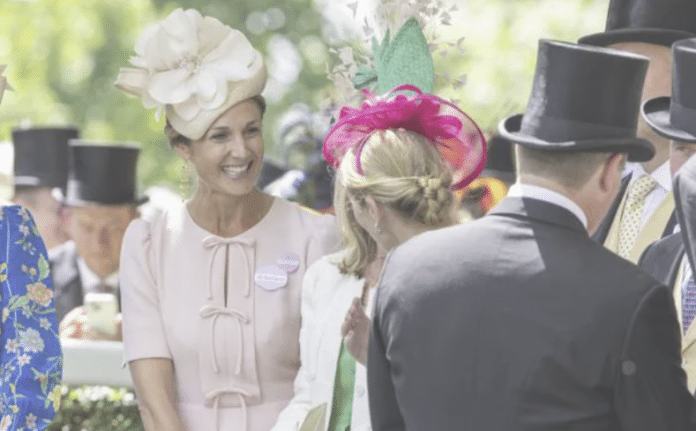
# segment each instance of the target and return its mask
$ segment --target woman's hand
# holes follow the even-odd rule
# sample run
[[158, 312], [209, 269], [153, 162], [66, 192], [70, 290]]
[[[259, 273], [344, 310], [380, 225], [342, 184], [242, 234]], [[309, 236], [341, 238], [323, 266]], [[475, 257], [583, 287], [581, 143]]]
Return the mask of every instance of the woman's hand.
[[341, 332], [345, 346], [354, 358], [362, 365], [366, 365], [367, 361], [367, 354], [369, 335], [369, 331], [371, 322], [370, 318], [366, 315], [361, 298], [355, 297], [341, 327]]

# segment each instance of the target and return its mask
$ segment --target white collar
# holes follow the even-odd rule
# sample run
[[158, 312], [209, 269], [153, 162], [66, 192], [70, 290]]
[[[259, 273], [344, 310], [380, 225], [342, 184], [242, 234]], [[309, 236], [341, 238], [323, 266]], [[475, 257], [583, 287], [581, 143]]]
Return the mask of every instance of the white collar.
[[[672, 191], [672, 180], [668, 161], [661, 165], [650, 174], [660, 187], [667, 191]], [[636, 178], [647, 173], [642, 164], [635, 162], [628, 162], [624, 170], [624, 174], [633, 174], [632, 180], [638, 179]]]
[[80, 279], [83, 287], [83, 293], [85, 293], [96, 290], [97, 286], [101, 284], [112, 286], [115, 288], [118, 287], [118, 271], [108, 276], [103, 280], [99, 278], [99, 276], [90, 269], [82, 257], [78, 257], [77, 261]]
[[576, 203], [569, 198], [553, 190], [543, 187], [516, 182], [509, 188], [508, 196], [513, 197], [521, 197], [535, 199], [547, 202], [561, 207], [566, 209], [576, 216], [587, 230], [588, 225], [588, 221], [585, 213]]

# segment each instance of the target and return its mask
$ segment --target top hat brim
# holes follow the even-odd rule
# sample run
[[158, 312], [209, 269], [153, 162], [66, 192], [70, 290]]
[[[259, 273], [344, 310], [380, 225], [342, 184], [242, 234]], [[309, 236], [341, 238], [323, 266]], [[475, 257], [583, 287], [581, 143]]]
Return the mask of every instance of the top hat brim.
[[690, 143], [696, 143], [696, 136], [690, 133], [673, 126], [670, 121], [670, 104], [671, 98], [667, 95], [646, 100], [642, 105], [641, 112], [647, 124], [658, 134], [669, 139]]
[[605, 47], [618, 43], [635, 42], [649, 43], [669, 47], [675, 42], [679, 40], [696, 37], [696, 35], [687, 31], [652, 28], [624, 28], [622, 29], [612, 30], [584, 36], [578, 40], [578, 43], [592, 46]]
[[500, 121], [498, 128], [498, 133], [505, 138], [517, 144], [534, 149], [569, 153], [574, 152], [592, 152], [627, 153], [629, 161], [641, 162], [651, 160], [655, 152], [653, 145], [647, 140], [640, 138], [623, 138], [589, 139], [560, 142], [550, 142], [533, 136], [520, 133], [523, 114], [516, 114]]

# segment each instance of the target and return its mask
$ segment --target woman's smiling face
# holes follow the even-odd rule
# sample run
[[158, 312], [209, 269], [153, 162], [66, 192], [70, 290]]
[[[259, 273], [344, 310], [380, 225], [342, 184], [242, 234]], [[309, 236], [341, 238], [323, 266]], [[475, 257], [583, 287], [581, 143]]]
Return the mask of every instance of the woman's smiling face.
[[188, 145], [178, 144], [175, 149], [181, 156], [191, 161], [197, 173], [199, 186], [208, 188], [212, 192], [239, 196], [250, 193], [254, 188], [262, 166], [264, 151], [264, 144], [262, 136], [262, 109], [254, 99], [248, 99], [233, 106], [220, 116], [211, 126], [204, 136]]

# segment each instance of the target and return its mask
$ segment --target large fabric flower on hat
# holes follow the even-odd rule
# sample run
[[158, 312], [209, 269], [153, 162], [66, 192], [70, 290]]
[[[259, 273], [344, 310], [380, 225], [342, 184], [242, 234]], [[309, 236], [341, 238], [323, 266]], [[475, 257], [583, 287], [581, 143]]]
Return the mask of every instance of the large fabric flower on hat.
[[176, 9], [164, 20], [146, 28], [137, 41], [135, 48], [136, 55], [129, 60], [135, 68], [122, 68], [116, 85], [126, 91], [141, 97], [146, 108], [157, 108], [158, 119], [167, 105], [184, 121], [191, 121], [203, 110], [212, 111], [222, 106], [227, 100], [230, 81], [240, 81], [248, 79], [255, 75], [263, 65], [260, 53], [254, 49], [243, 33], [230, 27], [211, 17], [204, 17], [196, 10]]

